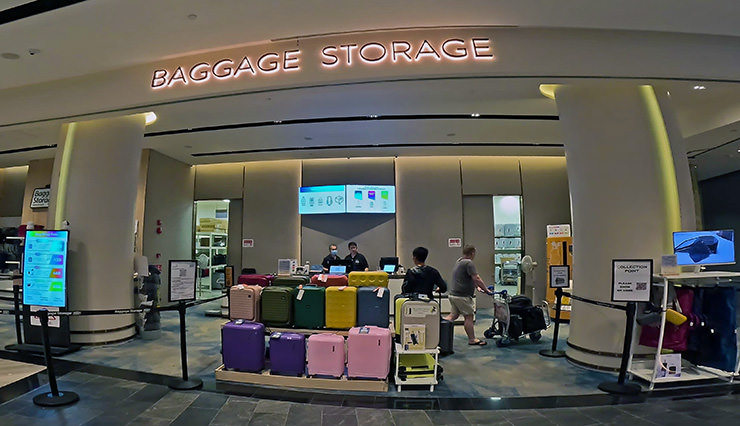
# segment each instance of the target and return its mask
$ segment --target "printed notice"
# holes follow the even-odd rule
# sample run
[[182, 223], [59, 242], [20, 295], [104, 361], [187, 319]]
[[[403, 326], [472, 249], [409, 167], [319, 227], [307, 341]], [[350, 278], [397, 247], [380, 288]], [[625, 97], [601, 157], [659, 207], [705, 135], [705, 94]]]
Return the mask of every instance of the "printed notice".
[[566, 288], [570, 286], [569, 269], [569, 265], [550, 265], [550, 288]]
[[612, 301], [619, 302], [646, 302], [650, 300], [650, 285], [653, 272], [653, 261], [650, 259], [646, 260], [613, 260], [612, 289]]
[[184, 301], [191, 301], [195, 299], [196, 274], [197, 268], [197, 262], [188, 260], [171, 260], [169, 264], [169, 302]]

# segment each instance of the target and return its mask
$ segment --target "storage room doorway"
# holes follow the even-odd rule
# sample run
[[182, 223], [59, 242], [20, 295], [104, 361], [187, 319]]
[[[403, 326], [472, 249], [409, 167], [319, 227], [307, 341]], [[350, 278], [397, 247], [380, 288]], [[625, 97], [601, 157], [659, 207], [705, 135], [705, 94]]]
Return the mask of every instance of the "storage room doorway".
[[228, 262], [230, 200], [200, 200], [194, 202], [194, 258], [198, 264], [198, 281], [197, 296], [200, 300], [220, 295], [225, 287], [224, 269]]

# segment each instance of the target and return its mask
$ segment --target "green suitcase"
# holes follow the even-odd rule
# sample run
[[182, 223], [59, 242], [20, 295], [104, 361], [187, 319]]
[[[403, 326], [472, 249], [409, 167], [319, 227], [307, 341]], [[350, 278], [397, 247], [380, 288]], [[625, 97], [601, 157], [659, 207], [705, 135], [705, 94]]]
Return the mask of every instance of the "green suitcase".
[[290, 327], [292, 324], [292, 314], [293, 288], [282, 286], [271, 286], [262, 289], [261, 300], [262, 322], [267, 326], [278, 327]]
[[308, 276], [294, 275], [292, 276], [278, 276], [274, 278], [271, 285], [274, 286], [297, 287], [301, 285], [306, 285], [310, 284], [310, 280]]
[[294, 298], [293, 302], [294, 310], [294, 323], [296, 328], [315, 329], [323, 328], [325, 324], [325, 288], [316, 286], [302, 286], [294, 289]]

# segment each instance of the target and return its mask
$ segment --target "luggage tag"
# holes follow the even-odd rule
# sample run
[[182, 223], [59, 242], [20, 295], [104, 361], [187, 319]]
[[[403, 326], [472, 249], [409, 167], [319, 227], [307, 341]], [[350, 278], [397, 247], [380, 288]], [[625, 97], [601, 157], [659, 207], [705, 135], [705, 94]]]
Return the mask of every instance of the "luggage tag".
[[299, 287], [299, 290], [296, 297], [296, 300], [301, 301], [304, 294], [304, 290], [303, 289]]
[[273, 339], [279, 339], [281, 337], [282, 333], [283, 332], [275, 332], [271, 334], [270, 338]]
[[369, 334], [370, 332], [370, 331], [369, 327], [361, 327], [359, 331], [359, 334]]
[[243, 319], [239, 319], [234, 321], [234, 324], [239, 325], [243, 324], [244, 322], [244, 320]]
[[385, 290], [385, 288], [383, 287], [378, 287], [374, 290], [377, 292], [377, 296], [378, 298], [382, 298], [384, 294]]

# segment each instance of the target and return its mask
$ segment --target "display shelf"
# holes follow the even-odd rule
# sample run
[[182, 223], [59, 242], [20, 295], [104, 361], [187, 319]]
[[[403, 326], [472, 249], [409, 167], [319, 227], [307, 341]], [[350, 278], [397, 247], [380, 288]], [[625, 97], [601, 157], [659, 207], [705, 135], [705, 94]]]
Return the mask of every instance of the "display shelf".
[[309, 377], [301, 377], [277, 375], [273, 375], [266, 371], [259, 373], [253, 373], [233, 371], [226, 370], [222, 365], [215, 370], [215, 376], [216, 380], [233, 382], [281, 387], [304, 388], [315, 389], [349, 391], [380, 392], [388, 392], [388, 380], [348, 379], [345, 375], [338, 379]]
[[[394, 379], [398, 391], [402, 391], [402, 386], [407, 385], [419, 385], [430, 386], [430, 392], [434, 392], [434, 387], [438, 384], [437, 377], [439, 361], [439, 347], [431, 349], [415, 350], [404, 350], [402, 345], [398, 342], [394, 343], [395, 349], [395, 358]], [[434, 360], [433, 373], [431, 377], [410, 378], [406, 378], [402, 380], [399, 376], [400, 359], [406, 355], [417, 355], [419, 354], [431, 354]]]
[[630, 371], [632, 375], [641, 379], [647, 382], [653, 382], [654, 384], [688, 382], [702, 380], [715, 380], [732, 381], [734, 375], [733, 373], [706, 367], [696, 366], [682, 359], [681, 372], [681, 377], [666, 377], [654, 378], [654, 359], [645, 360], [633, 361]]
[[[210, 272], [208, 276], [199, 278], [199, 282], [198, 287], [199, 291], [209, 291], [213, 290], [212, 282], [214, 275], [214, 271], [227, 265], [225, 264], [212, 265], [214, 255], [227, 255], [228, 235], [226, 232], [195, 232], [195, 247], [194, 254], [196, 261], [199, 255], [204, 254], [208, 257], [208, 263], [206, 267]], [[206, 241], [208, 244], [201, 244]]]

